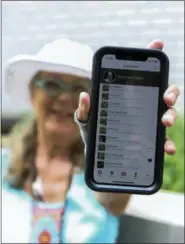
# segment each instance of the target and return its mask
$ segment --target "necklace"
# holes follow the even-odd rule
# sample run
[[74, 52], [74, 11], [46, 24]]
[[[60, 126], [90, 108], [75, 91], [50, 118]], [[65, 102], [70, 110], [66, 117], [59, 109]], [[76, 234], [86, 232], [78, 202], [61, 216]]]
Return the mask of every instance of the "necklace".
[[64, 204], [60, 203], [51, 203], [51, 204], [44, 202], [41, 193], [41, 188], [36, 189], [36, 185], [37, 179], [36, 182], [32, 184], [33, 199], [32, 202], [32, 220], [31, 229], [30, 243], [48, 244], [55, 243], [62, 243], [62, 229], [64, 214], [67, 205], [67, 201], [68, 200], [64, 201]]
[[[37, 243], [42, 244], [42, 243], [46, 244], [57, 243], [62, 243], [62, 229], [63, 219], [65, 207], [61, 205], [58, 208], [54, 209], [49, 208], [46, 206], [40, 207], [38, 202], [33, 202], [32, 205], [32, 234], [31, 243]], [[51, 215], [55, 215], [55, 217], [53, 216]]]
[[[64, 202], [63, 206], [61, 206], [62, 204], [56, 204], [54, 203], [50, 205], [51, 207], [47, 208], [47, 203], [43, 202], [43, 197], [42, 180], [37, 177], [36, 181], [32, 183], [32, 193], [33, 197], [32, 206], [32, 221], [31, 225], [32, 229], [30, 239], [30, 243], [48, 244], [55, 243], [61, 244], [62, 242], [62, 229], [65, 211], [67, 207], [68, 203], [67, 197]], [[56, 209], [52, 207], [56, 205], [59, 205], [59, 211], [54, 214], [56, 216], [58, 213], [57, 220], [58, 220], [57, 225], [58, 227], [56, 231], [56, 221], [52, 221], [51, 212]], [[36, 210], [40, 210], [41, 209], [37, 207], [41, 204], [44, 207], [41, 211], [41, 221], [42, 219], [44, 228], [40, 227], [38, 221], [39, 216]], [[69, 177], [68, 186], [66, 190], [66, 196], [69, 189], [71, 187], [74, 170], [73, 166], [69, 175]], [[45, 221], [49, 223], [46, 227], [45, 225], [43, 215], [45, 215]], [[52, 223], [53, 222], [53, 228], [51, 227]], [[53, 231], [53, 236], [52, 233], [52, 229]], [[42, 221], [40, 223], [42, 225]]]

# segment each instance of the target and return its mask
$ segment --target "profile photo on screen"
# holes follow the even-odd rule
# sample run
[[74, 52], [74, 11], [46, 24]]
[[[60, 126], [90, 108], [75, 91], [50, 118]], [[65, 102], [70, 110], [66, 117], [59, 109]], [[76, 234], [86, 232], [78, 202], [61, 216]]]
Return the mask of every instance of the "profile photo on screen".
[[116, 76], [115, 72], [111, 71], [105, 71], [104, 74], [104, 81], [108, 83], [112, 83], [114, 80], [115, 82]]
[[99, 142], [107, 143], [106, 142], [106, 136], [102, 135], [100, 135], [99, 138]]
[[104, 84], [102, 88], [102, 91], [109, 91], [109, 85]]

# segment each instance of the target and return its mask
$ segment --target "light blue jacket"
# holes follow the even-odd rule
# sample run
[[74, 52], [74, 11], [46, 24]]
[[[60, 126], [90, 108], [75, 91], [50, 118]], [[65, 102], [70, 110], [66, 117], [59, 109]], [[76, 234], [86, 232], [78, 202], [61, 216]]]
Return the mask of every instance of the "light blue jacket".
[[[117, 238], [119, 226], [119, 219], [108, 212], [96, 199], [93, 192], [86, 186], [83, 173], [78, 173], [74, 175], [71, 187], [67, 195], [67, 204], [64, 215], [61, 236], [62, 243], [115, 243]], [[3, 180], [2, 189], [2, 243], [29, 243], [30, 241], [32, 217], [32, 213], [31, 209], [32, 205], [32, 198], [23, 190], [16, 190], [11, 188], [6, 181]], [[2, 178], [6, 174], [7, 168], [10, 162], [11, 151], [8, 149], [2, 149]], [[81, 126], [81, 134], [84, 140], [86, 135], [84, 133], [85, 126]]]

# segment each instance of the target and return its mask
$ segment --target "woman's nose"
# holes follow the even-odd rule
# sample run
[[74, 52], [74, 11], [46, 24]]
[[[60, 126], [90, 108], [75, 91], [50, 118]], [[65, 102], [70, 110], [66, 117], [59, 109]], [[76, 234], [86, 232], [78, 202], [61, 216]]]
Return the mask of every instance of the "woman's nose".
[[59, 93], [58, 100], [62, 102], [67, 102], [71, 100], [71, 94], [68, 92], [65, 91], [63, 92], [60, 94]]

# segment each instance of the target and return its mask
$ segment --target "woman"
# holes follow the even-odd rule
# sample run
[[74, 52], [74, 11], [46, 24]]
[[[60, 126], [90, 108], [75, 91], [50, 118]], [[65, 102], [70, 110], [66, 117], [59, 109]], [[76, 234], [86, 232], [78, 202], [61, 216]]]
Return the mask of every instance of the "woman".
[[[22, 131], [19, 137], [16, 136], [11, 149], [3, 149], [2, 157], [3, 169], [3, 176], [2, 221], [2, 243], [8, 243], [105, 243], [115, 243], [118, 233], [119, 221], [118, 216], [123, 213], [128, 203], [130, 195], [105, 193], [93, 193], [85, 184], [83, 175], [84, 163], [84, 148], [82, 140], [86, 143], [88, 114], [90, 106], [90, 99], [89, 95], [92, 59], [93, 52], [89, 48], [68, 40], [60, 40], [45, 46], [37, 56], [27, 56], [14, 58], [7, 63], [6, 72], [6, 86], [9, 93], [16, 102], [20, 101], [28, 107], [31, 103], [34, 110], [34, 117]], [[170, 86], [164, 95], [164, 101], [170, 107], [162, 119], [164, 126], [172, 126], [176, 118], [176, 110], [172, 107], [176, 102], [180, 90], [175, 86]], [[168, 139], [164, 145], [166, 153], [175, 154], [175, 145]], [[162, 49], [163, 45], [161, 41], [154, 41], [148, 47]], [[17, 81], [12, 82], [15, 76]], [[75, 113], [75, 123], [73, 117]]]

